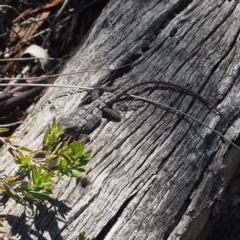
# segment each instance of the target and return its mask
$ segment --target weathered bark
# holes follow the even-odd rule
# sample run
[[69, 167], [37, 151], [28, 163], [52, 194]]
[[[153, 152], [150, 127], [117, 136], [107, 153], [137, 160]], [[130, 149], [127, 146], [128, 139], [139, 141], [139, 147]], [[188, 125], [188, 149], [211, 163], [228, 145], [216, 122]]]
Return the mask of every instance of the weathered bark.
[[[74, 179], [65, 179], [57, 183], [54, 195], [59, 200], [48, 208], [41, 204], [32, 217], [21, 205], [9, 200], [5, 207], [1, 207], [2, 213], [9, 214], [9, 227], [14, 235], [18, 235], [23, 239], [76, 239], [80, 232], [85, 231], [88, 236], [100, 239], [196, 239], [200, 236], [210, 216], [217, 211], [217, 204], [233, 176], [239, 163], [239, 151], [225, 142], [210, 130], [173, 112], [146, 104], [139, 109], [122, 113], [123, 117], [121, 123], [104, 120], [101, 126], [90, 135], [92, 140], [88, 147], [93, 149], [93, 160], [87, 165], [84, 188]], [[64, 76], [57, 79], [55, 83], [88, 86], [100, 84], [111, 76], [118, 83], [120, 75], [124, 77], [121, 83], [156, 78], [186, 86], [199, 93], [213, 103], [234, 123], [235, 127], [220, 119], [218, 114], [191, 96], [170, 88], [149, 88], [140, 95], [172, 106], [193, 116], [219, 131], [234, 142], [239, 136], [239, 104], [240, 96], [239, 92], [240, 26], [240, 4], [235, 1], [213, 0], [207, 1], [197, 0], [189, 1], [179, 0], [159, 1], [155, 0], [143, 1], [125, 0], [117, 0], [109, 2], [83, 45], [66, 65], [64, 73], [84, 69], [117, 66], [133, 61], [132, 66], [119, 71], [86, 73], [79, 75]], [[85, 94], [65, 89], [51, 89], [47, 90], [32, 113], [15, 133], [18, 142], [33, 147], [40, 147], [44, 130], [54, 116], [64, 112], [72, 113], [81, 102]], [[4, 149], [1, 152], [1, 167], [7, 175], [13, 175], [17, 170]]]

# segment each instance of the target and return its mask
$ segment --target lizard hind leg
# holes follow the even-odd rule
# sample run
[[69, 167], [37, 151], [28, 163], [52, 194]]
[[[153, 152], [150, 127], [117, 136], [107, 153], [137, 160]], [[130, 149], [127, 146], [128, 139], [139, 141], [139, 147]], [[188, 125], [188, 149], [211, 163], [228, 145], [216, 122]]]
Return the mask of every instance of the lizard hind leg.
[[135, 110], [139, 109], [139, 108], [144, 106], [143, 104], [139, 104], [132, 106], [127, 105], [122, 103], [115, 103], [114, 105], [113, 103], [112, 109], [107, 107], [103, 108], [102, 110], [104, 114], [104, 117], [106, 117], [106, 116], [116, 121], [121, 121], [121, 114], [120, 110], [124, 111], [128, 111]]
[[121, 121], [121, 115], [118, 105], [117, 107], [115, 103], [113, 106], [114, 109], [113, 109], [106, 107], [102, 109], [103, 115], [105, 117], [112, 119], [116, 121]]
[[141, 103], [137, 102], [139, 103], [133, 102], [135, 103], [130, 105], [128, 104], [122, 103], [118, 103], [118, 109], [122, 110], [120, 111], [125, 111], [138, 110], [140, 108], [145, 106], [144, 103]]

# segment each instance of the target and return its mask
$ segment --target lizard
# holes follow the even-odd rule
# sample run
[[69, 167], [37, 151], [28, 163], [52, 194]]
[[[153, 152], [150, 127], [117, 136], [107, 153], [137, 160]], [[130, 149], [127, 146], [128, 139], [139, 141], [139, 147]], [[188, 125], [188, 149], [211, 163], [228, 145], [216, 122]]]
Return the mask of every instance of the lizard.
[[[62, 126], [65, 127], [65, 131], [64, 135], [72, 137], [74, 139], [79, 139], [87, 143], [90, 139], [88, 135], [96, 128], [101, 124], [103, 113], [105, 113], [110, 116], [110, 118], [116, 121], [121, 121], [121, 115], [117, 103], [121, 101], [121, 98], [128, 95], [128, 92], [137, 87], [143, 85], [151, 84], [158, 85], [162, 85], [174, 88], [188, 93], [199, 99], [206, 104], [216, 111], [220, 116], [223, 119], [232, 125], [234, 124], [229, 120], [208, 100], [199, 94], [188, 88], [177, 84], [160, 80], [155, 79], [151, 80], [140, 81], [136, 82], [131, 85], [122, 88], [116, 87], [97, 87], [93, 89], [92, 94], [92, 102], [89, 104], [80, 108], [80, 110], [73, 116], [65, 115], [61, 115], [59, 119]], [[111, 92], [110, 96], [103, 96], [99, 97], [99, 92]]]

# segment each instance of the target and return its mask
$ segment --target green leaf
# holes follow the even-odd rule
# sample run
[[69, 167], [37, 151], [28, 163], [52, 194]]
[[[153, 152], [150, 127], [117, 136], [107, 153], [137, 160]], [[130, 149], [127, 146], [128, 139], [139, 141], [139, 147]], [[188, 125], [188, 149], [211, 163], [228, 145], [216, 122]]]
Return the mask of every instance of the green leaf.
[[49, 172], [45, 171], [40, 178], [41, 179], [39, 179], [41, 184], [48, 182], [50, 182], [53, 175], [54, 175], [54, 171]]
[[38, 185], [38, 172], [36, 166], [34, 165], [32, 169], [32, 180], [35, 185]]
[[56, 118], [54, 116], [52, 123], [52, 129], [56, 128]]
[[1, 133], [5, 132], [9, 130], [8, 128], [0, 128], [0, 133]]
[[46, 144], [47, 145], [49, 137], [49, 135], [50, 131], [49, 126], [44, 135], [43, 142], [43, 148]]
[[37, 174], [38, 180], [39, 180], [42, 174], [43, 166], [44, 165], [40, 165], [37, 170]]
[[70, 160], [68, 160], [65, 158], [59, 158], [59, 161], [58, 166], [61, 167], [66, 167], [70, 162]]
[[25, 172], [29, 171], [30, 169], [31, 161], [31, 157], [29, 155], [25, 155], [20, 152], [17, 152], [15, 155], [15, 163], [18, 164], [21, 169]]
[[40, 200], [46, 200], [51, 199], [51, 196], [50, 195], [46, 193], [42, 193], [34, 191], [28, 191], [27, 193], [31, 196]]
[[[67, 165], [71, 164], [71, 160], [72, 161], [69, 155], [65, 154], [63, 154], [63, 157], [64, 159], [67, 163]], [[62, 165], [61, 161], [60, 164], [61, 165]]]
[[55, 168], [56, 165], [57, 167], [58, 163], [58, 159], [47, 159], [47, 165], [49, 169], [51, 169]]
[[85, 169], [83, 168], [79, 168], [81, 167], [75, 169], [78, 170], [80, 172], [85, 172]]
[[11, 181], [13, 182], [9, 182], [6, 184], [10, 187], [15, 189], [16, 191], [21, 190], [25, 190], [29, 189], [29, 181]]
[[45, 182], [41, 183], [41, 186], [44, 187], [45, 190], [45, 186], [46, 187], [52, 186], [52, 182]]
[[72, 154], [76, 157], [76, 158], [81, 156], [84, 150], [85, 146], [85, 145], [78, 141], [75, 141], [70, 145]]
[[33, 150], [23, 146], [17, 148], [19, 149], [19, 150], [31, 153], [32, 154], [36, 153], [37, 152], [39, 151], [33, 151]]
[[86, 165], [90, 160], [91, 159], [87, 159], [85, 160], [80, 160], [79, 165], [82, 166]]
[[16, 179], [16, 177], [8, 177], [3, 179], [0, 181], [6, 182], [4, 183], [15, 181]]
[[86, 240], [85, 233], [84, 232], [79, 235], [79, 240]]
[[83, 174], [79, 171], [75, 169], [69, 169], [69, 170], [71, 173], [71, 177], [75, 177], [80, 178], [82, 175]]
[[85, 233], [83, 231], [79, 236], [78, 240], [96, 240], [96, 238], [92, 238], [92, 239], [86, 237]]

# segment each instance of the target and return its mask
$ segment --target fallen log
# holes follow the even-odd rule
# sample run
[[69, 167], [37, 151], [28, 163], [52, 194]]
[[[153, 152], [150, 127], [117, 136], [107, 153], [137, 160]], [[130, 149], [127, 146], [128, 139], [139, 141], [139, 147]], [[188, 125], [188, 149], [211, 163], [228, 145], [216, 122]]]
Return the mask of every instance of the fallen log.
[[[205, 239], [208, 227], [219, 214], [218, 206], [238, 170], [240, 151], [225, 142], [215, 133], [201, 125], [174, 112], [145, 103], [143, 108], [122, 113], [123, 118], [120, 123], [104, 120], [99, 128], [90, 135], [91, 141], [87, 146], [93, 150], [93, 160], [87, 165], [86, 172], [82, 180], [65, 179], [58, 182], [54, 194], [56, 201], [46, 205], [39, 204], [34, 216], [30, 216], [24, 207], [10, 199], [0, 212], [8, 215], [8, 227], [12, 234], [23, 239], [77, 239], [80, 232], [86, 232], [86, 236], [104, 239]], [[124, 1], [110, 1], [96, 22], [85, 41], [62, 70], [63, 73], [77, 71], [81, 69], [115, 67], [132, 62], [131, 66], [116, 70], [59, 77], [55, 83], [62, 84], [81, 85], [89, 87], [114, 82], [122, 84], [154, 78], [185, 86], [202, 95], [218, 108], [234, 125], [222, 120], [219, 115], [194, 97], [170, 88], [160, 88], [149, 86], [138, 88], [134, 93], [176, 108], [196, 118], [220, 132], [226, 137], [238, 145], [240, 124], [239, 115], [239, 61], [240, 53], [239, 28], [240, 3], [220, 0], [203, 1], [199, 0], [189, 1], [174, 0], [166, 1], [151, 0], [147, 2], [130, 0]], [[64, 112], [70, 114], [77, 111], [86, 94], [70, 90], [66, 89], [47, 89], [33, 111], [15, 133], [18, 138], [16, 142], [33, 148], [41, 145], [43, 132], [54, 117]], [[5, 149], [1, 149], [1, 169], [7, 175], [13, 175], [17, 170]]]

